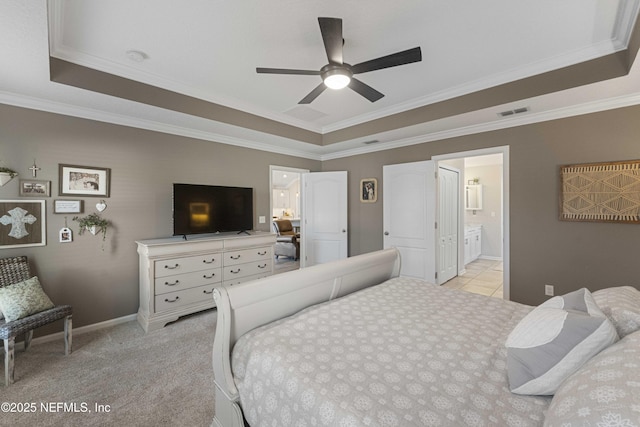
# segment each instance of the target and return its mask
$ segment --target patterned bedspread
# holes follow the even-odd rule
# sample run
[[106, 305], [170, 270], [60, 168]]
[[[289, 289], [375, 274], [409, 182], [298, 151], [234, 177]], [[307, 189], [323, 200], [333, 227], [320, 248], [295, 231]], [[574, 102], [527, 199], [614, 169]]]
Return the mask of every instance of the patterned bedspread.
[[530, 426], [542, 424], [550, 398], [521, 396], [509, 393], [506, 372], [506, 351], [503, 344], [511, 330], [532, 308], [524, 305], [426, 284], [420, 280], [397, 278], [337, 300], [308, 308], [295, 315], [249, 332], [236, 343], [232, 357], [232, 365], [245, 417], [252, 427], [267, 426]]

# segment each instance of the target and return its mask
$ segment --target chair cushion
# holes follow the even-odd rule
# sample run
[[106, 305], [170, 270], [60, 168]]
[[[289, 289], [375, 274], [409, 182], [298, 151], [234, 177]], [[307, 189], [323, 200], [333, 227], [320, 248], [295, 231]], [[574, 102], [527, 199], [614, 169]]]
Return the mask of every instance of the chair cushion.
[[279, 221], [275, 221], [277, 225], [277, 228], [280, 234], [295, 234], [292, 224], [289, 220], [277, 220]]
[[54, 304], [44, 292], [37, 277], [35, 276], [27, 280], [4, 287], [0, 288], [0, 309], [3, 313], [6, 321], [9, 322], [20, 319], [25, 317], [54, 307]]
[[511, 391], [518, 394], [533, 395], [552, 395], [563, 381], [577, 370], [587, 361], [602, 350], [618, 340], [618, 336], [613, 325], [597, 306], [588, 290], [584, 288], [577, 291], [550, 299], [533, 310], [516, 326], [507, 339], [507, 371]]

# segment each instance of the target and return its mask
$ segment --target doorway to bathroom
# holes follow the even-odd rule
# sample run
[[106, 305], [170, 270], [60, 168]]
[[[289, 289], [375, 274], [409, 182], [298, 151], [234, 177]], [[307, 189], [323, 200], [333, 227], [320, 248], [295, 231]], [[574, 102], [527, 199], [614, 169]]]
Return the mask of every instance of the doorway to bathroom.
[[[509, 242], [508, 151], [508, 147], [497, 147], [433, 157], [439, 166], [447, 166], [460, 170], [458, 221], [458, 273], [453, 279], [439, 283], [449, 287], [453, 287], [477, 293], [509, 299]], [[439, 217], [438, 223], [446, 223], [450, 218]], [[442, 210], [437, 215], [445, 215]]]

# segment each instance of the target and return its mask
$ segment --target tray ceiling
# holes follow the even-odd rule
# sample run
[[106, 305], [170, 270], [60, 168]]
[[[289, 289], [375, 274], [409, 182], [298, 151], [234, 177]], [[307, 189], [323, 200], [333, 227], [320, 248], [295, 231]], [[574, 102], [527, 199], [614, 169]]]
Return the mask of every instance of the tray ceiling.
[[[639, 84], [635, 69], [620, 61], [629, 45], [638, 12], [638, 1], [588, 0], [544, 0], [525, 2], [508, 0], [468, 1], [405, 0], [399, 3], [384, 1], [249, 1], [235, 2], [193, 0], [188, 4], [166, 0], [68, 0], [32, 1], [6, 0], [0, 6], [0, 55], [15, 60], [1, 71], [0, 102], [52, 110], [58, 112], [229, 143], [317, 158], [323, 158], [402, 144], [415, 143], [485, 129], [585, 112], [591, 104], [595, 110], [621, 105], [638, 103]], [[419, 46], [423, 61], [358, 75], [359, 79], [386, 95], [373, 104], [351, 90], [327, 90], [308, 106], [297, 102], [321, 82], [318, 76], [256, 74], [256, 67], [320, 69], [327, 61], [317, 19], [322, 16], [343, 18], [344, 60], [352, 64]], [[554, 87], [558, 71], [571, 67], [586, 80], [572, 79], [578, 83]], [[523, 114], [502, 117], [498, 113], [528, 106]], [[129, 88], [118, 94], [113, 87], [122, 83]], [[184, 109], [185, 100], [199, 104], [191, 109]], [[50, 55], [54, 72], [48, 77]], [[139, 88], [144, 97], [133, 95]]]

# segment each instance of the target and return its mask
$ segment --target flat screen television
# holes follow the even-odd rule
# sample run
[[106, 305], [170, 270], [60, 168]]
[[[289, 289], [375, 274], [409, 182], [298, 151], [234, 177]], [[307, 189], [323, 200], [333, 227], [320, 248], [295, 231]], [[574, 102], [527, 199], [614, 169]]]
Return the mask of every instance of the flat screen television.
[[251, 188], [173, 183], [173, 217], [174, 235], [187, 235], [237, 231], [236, 232], [249, 231], [253, 229], [253, 189]]

